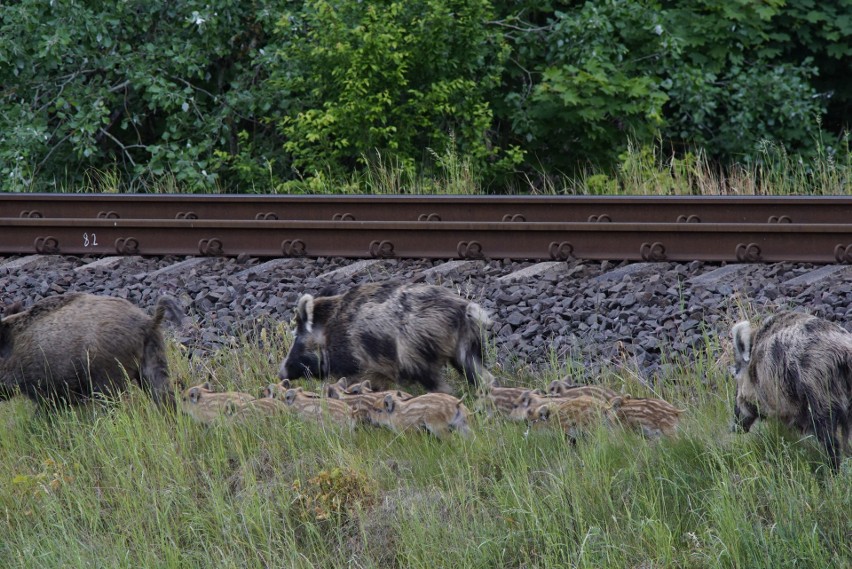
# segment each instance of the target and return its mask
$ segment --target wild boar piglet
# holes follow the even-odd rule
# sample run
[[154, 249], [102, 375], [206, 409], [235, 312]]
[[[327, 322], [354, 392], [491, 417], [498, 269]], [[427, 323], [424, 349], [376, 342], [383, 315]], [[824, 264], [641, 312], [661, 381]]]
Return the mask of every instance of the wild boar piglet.
[[290, 411], [304, 419], [321, 423], [330, 422], [352, 427], [356, 422], [352, 409], [342, 401], [325, 397], [318, 397], [313, 394], [308, 395], [299, 388], [291, 388], [284, 393], [284, 400]]
[[255, 399], [249, 394], [235, 391], [225, 392], [214, 392], [208, 382], [184, 389], [180, 401], [180, 408], [196, 421], [206, 424], [211, 424], [220, 420], [231, 417], [237, 413], [242, 407]]
[[441, 439], [453, 432], [457, 432], [464, 436], [470, 435], [470, 412], [459, 399], [447, 394], [439, 393], [429, 393], [404, 401], [389, 393], [369, 409], [369, 418], [373, 424], [387, 427], [396, 432], [402, 432], [409, 429], [424, 429]]
[[685, 411], [674, 406], [664, 400], [656, 398], [633, 398], [629, 396], [623, 396], [612, 399], [612, 406], [616, 417], [623, 426], [638, 430], [648, 437], [670, 436], [675, 433], [679, 423], [680, 417]]
[[611, 408], [609, 403], [597, 397], [583, 396], [564, 399], [554, 399], [546, 403], [528, 409], [527, 420], [533, 425], [545, 422], [555, 422], [569, 437], [573, 441], [582, 434], [601, 425], [610, 425], [612, 421]]
[[597, 397], [608, 402], [620, 395], [608, 387], [601, 385], [584, 385], [574, 384], [566, 380], [555, 380], [550, 383], [548, 390], [548, 395], [552, 397], [560, 397], [564, 398], [573, 397], [586, 396]]

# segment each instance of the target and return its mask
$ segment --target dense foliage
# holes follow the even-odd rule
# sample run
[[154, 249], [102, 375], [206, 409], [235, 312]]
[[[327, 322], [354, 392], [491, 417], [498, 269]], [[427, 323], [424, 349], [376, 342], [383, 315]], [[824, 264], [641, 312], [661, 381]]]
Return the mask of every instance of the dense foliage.
[[811, 0], [704, 0], [693, 3], [613, 0], [556, 3], [548, 0], [383, 0], [376, 2], [257, 0], [251, 2], [180, 0], [175, 2], [109, 1], [42, 2], [23, 0], [0, 10], [0, 174], [6, 191], [72, 188], [93, 173], [122, 180], [135, 190], [166, 179], [190, 190], [298, 191], [317, 178], [338, 179], [377, 161], [389, 161], [408, 173], [432, 172], [446, 151], [468, 158], [484, 180], [500, 182], [510, 175], [570, 173], [589, 164], [606, 167], [617, 163], [630, 140], [643, 147], [660, 141], [679, 155], [700, 148], [721, 162], [758, 160], [758, 143], [770, 139], [792, 153], [811, 152], [821, 128], [828, 144], [848, 126], [852, 112], [852, 88], [846, 80], [852, 59], [852, 0], [822, 3]]

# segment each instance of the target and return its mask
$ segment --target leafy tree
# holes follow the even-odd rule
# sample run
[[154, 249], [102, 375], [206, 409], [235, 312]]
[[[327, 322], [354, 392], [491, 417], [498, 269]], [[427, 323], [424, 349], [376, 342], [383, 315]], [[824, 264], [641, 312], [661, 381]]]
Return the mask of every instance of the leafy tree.
[[852, 59], [852, 0], [821, 3], [811, 0], [698, 0], [694, 2], [605, 0], [380, 0], [373, 2], [330, 0], [174, 1], [125, 0], [48, 2], [21, 0], [0, 9], [0, 186], [11, 190], [74, 188], [96, 170], [136, 191], [164, 178], [189, 191], [291, 191], [304, 181], [346, 178], [379, 157], [404, 170], [408, 179], [432, 173], [454, 155], [499, 187], [515, 169], [547, 175], [572, 172], [580, 165], [616, 166], [630, 138], [642, 147], [658, 140], [684, 154], [698, 146], [720, 162], [759, 160], [758, 143], [768, 138], [793, 153], [808, 153], [821, 126], [839, 134], [852, 118], [852, 86], [847, 79]]
[[513, 131], [540, 163], [565, 170], [578, 162], [590, 161], [607, 163], [615, 158], [630, 136], [642, 141], [650, 141], [665, 121], [661, 110], [668, 98], [655, 71], [659, 63], [673, 48], [657, 31], [657, 16], [641, 3], [617, 0], [604, 2], [589, 2], [547, 14], [543, 25], [523, 21], [511, 15], [500, 25], [521, 30], [513, 35], [514, 62], [524, 73], [512, 75], [504, 109]]
[[491, 15], [487, 0], [408, 0], [369, 2], [354, 2], [343, 0], [312, 0], [283, 15], [276, 30], [270, 84], [293, 103], [293, 108], [277, 125], [285, 140], [284, 148], [301, 174], [308, 176], [318, 171], [345, 172], [362, 166], [367, 155], [375, 151], [393, 155], [409, 168], [428, 160], [427, 148], [440, 153], [449, 147], [495, 169], [511, 163], [517, 155], [506, 156], [493, 142], [490, 132], [493, 118], [488, 98], [498, 84], [506, 49], [499, 33], [482, 25]]
[[212, 162], [215, 148], [236, 151], [239, 129], [251, 129], [256, 142], [263, 137], [263, 127], [256, 118], [261, 108], [255, 89], [258, 83], [252, 60], [262, 36], [263, 11], [259, 5], [228, 0], [211, 4], [192, 0], [178, 2], [116, 1], [43, 2], [24, 0], [0, 10], [0, 86], [0, 174], [11, 187], [40, 188], [79, 183], [87, 169], [118, 170], [137, 183], [167, 173], [188, 189], [211, 188], [219, 177]]

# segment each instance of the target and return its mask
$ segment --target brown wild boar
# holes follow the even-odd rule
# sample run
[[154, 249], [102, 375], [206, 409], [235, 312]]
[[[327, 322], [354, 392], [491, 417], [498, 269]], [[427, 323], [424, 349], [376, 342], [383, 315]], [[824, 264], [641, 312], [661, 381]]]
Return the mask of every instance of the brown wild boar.
[[387, 394], [392, 393], [399, 399], [406, 400], [413, 398], [413, 396], [402, 391], [382, 391], [378, 392], [368, 391], [356, 393], [347, 393], [339, 388], [336, 384], [326, 386], [325, 395], [329, 398], [343, 401], [352, 409], [355, 417], [360, 422], [365, 422], [369, 423], [369, 409], [384, 398]]
[[530, 390], [525, 387], [502, 387], [498, 385], [496, 381], [491, 381], [488, 385], [484, 386], [479, 392], [480, 408], [484, 408], [489, 416], [495, 411], [504, 415], [509, 416], [514, 408], [516, 402], [522, 394]]
[[[283, 380], [275, 384], [270, 384], [261, 391], [261, 398], [270, 398], [283, 400], [285, 394], [291, 387], [290, 380]], [[320, 395], [314, 392], [304, 390], [302, 387], [295, 388], [306, 397], [320, 398]]]
[[249, 394], [235, 391], [227, 392], [214, 392], [208, 382], [201, 384], [185, 389], [181, 397], [180, 404], [182, 410], [197, 421], [206, 424], [210, 424], [226, 417], [232, 417], [245, 405], [256, 399]]
[[373, 389], [370, 380], [365, 380], [350, 385], [342, 391], [346, 395], [354, 395], [376, 393], [385, 393], [392, 392], [397, 397], [404, 400], [410, 399], [414, 397], [412, 394], [402, 390], [396, 389], [377, 391]]
[[299, 388], [291, 388], [284, 394], [284, 400], [290, 411], [305, 419], [321, 423], [329, 420], [335, 423], [351, 427], [355, 425], [356, 421], [353, 410], [342, 401], [325, 397], [316, 397], [307, 395]]
[[658, 437], [662, 435], [669, 436], [674, 434], [678, 426], [680, 415], [684, 413], [685, 409], [679, 409], [664, 400], [655, 398], [633, 398], [629, 396], [615, 397], [611, 402], [615, 416], [623, 426], [639, 430], [647, 437]]
[[169, 377], [165, 346], [160, 327], [165, 317], [179, 324], [183, 318], [182, 309], [176, 300], [167, 296], [159, 297], [152, 317], [124, 299], [80, 293], [69, 293], [40, 300], [28, 309], [0, 319], [0, 401], [19, 392], [37, 401], [45, 403], [74, 403], [86, 400], [97, 394], [109, 394], [123, 389], [128, 381], [135, 382], [159, 404], [174, 405], [174, 395]]
[[608, 426], [612, 421], [610, 406], [608, 402], [597, 397], [585, 396], [557, 400], [552, 398], [548, 403], [528, 409], [527, 419], [532, 425], [544, 421], [555, 421], [573, 442], [580, 435], [603, 424]]
[[597, 397], [603, 400], [609, 401], [619, 396], [619, 394], [607, 387], [600, 385], [578, 385], [565, 380], [555, 380], [550, 383], [548, 390], [549, 396], [566, 398], [571, 397], [586, 396]]
[[274, 398], [257, 398], [240, 404], [232, 415], [235, 420], [240, 420], [260, 416], [276, 416], [290, 411], [283, 400]]
[[470, 419], [470, 412], [459, 399], [447, 394], [439, 393], [429, 393], [404, 401], [389, 393], [369, 409], [369, 418], [373, 424], [387, 427], [396, 432], [402, 432], [408, 429], [424, 429], [441, 439], [455, 431], [467, 437], [471, 432], [469, 425]]
[[852, 335], [837, 324], [800, 312], [779, 312], [756, 328], [748, 321], [739, 322], [732, 329], [734, 352], [734, 371], [737, 387], [734, 410], [735, 426], [747, 432], [758, 418], [772, 417], [806, 434], [814, 434], [827, 453], [833, 469], [837, 470], [842, 456], [847, 449], [852, 418]]
[[514, 401], [511, 409], [509, 413], [509, 419], [516, 421], [523, 421], [527, 419], [530, 410], [554, 401], [554, 399], [546, 396], [541, 390], [535, 389], [536, 390], [525, 389]]
[[448, 362], [473, 384], [483, 378], [490, 381], [490, 374], [483, 367], [483, 335], [490, 322], [485, 312], [479, 305], [463, 299], [444, 287], [422, 284], [406, 284], [387, 282], [357, 285], [341, 295], [314, 297], [308, 294], [301, 296], [295, 308], [296, 331], [294, 341], [279, 370], [279, 378], [295, 379], [306, 375], [322, 379], [344, 376], [360, 376], [394, 384], [398, 380], [418, 382], [428, 391], [447, 391], [440, 374]]

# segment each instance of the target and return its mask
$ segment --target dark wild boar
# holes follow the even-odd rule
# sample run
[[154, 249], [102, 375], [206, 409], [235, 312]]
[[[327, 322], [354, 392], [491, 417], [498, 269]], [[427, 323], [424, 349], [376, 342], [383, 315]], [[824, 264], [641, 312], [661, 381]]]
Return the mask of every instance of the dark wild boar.
[[758, 418], [774, 417], [787, 425], [807, 434], [814, 434], [826, 451], [833, 469], [838, 469], [840, 458], [848, 445], [852, 412], [852, 335], [836, 324], [800, 312], [781, 312], [769, 318], [757, 329], [747, 321], [737, 323], [732, 330], [735, 363], [733, 372], [737, 383], [736, 403], [734, 408], [735, 426], [747, 432]]
[[315, 297], [306, 294], [299, 299], [295, 312], [296, 329], [293, 344], [279, 370], [280, 379], [292, 379], [309, 376], [325, 379], [330, 377], [359, 376], [394, 383], [400, 380], [418, 382], [428, 391], [447, 390], [441, 379], [442, 369], [448, 362], [472, 383], [479, 380], [490, 381], [491, 375], [483, 367], [483, 334], [490, 321], [480, 305], [463, 299], [449, 290], [438, 286], [389, 282], [359, 285], [340, 295]]

